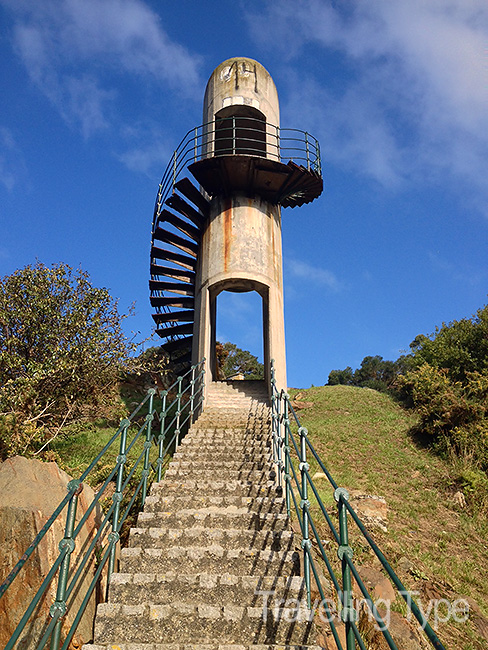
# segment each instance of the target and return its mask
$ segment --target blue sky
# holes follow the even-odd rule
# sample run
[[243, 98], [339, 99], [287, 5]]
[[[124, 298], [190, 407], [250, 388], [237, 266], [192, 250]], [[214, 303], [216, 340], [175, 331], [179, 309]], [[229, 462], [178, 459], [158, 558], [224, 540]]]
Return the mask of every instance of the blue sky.
[[[135, 315], [127, 321], [127, 330], [148, 337], [153, 329], [148, 294], [150, 227], [157, 186], [173, 149], [189, 129], [201, 123], [203, 92], [211, 72], [223, 59], [245, 55], [259, 60], [272, 74], [280, 94], [282, 126], [308, 130], [321, 141], [326, 191], [313, 205], [283, 211], [285, 310], [289, 386], [324, 385], [332, 368], [357, 367], [364, 356], [378, 354], [394, 360], [418, 333], [430, 333], [443, 322], [471, 315], [488, 300], [488, 5], [485, 0], [317, 0], [170, 2], [143, 0], [0, 0], [0, 276], [38, 260], [46, 264], [64, 262], [89, 272], [95, 285], [108, 287], [124, 312], [135, 301]], [[219, 302], [218, 335], [260, 354], [261, 326], [258, 302], [250, 295], [228, 295]]]

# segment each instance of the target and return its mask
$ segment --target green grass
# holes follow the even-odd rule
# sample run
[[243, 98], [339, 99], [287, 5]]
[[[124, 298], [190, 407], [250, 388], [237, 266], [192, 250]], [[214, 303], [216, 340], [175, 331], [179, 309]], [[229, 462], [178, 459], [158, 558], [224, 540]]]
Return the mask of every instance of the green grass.
[[[373, 537], [408, 589], [426, 591], [432, 585], [443, 598], [471, 597], [484, 615], [488, 615], [488, 566], [487, 547], [488, 525], [484, 513], [460, 508], [455, 502], [457, 468], [415, 440], [409, 433], [416, 420], [415, 416], [401, 408], [388, 396], [369, 389], [341, 386], [325, 386], [290, 392], [292, 399], [299, 391], [301, 400], [314, 403], [312, 407], [297, 411], [302, 425], [309, 429], [309, 438], [335, 480], [340, 486], [384, 497], [388, 506], [388, 533], [373, 528]], [[442, 624], [438, 632], [447, 648], [475, 649], [488, 647], [480, 638], [473, 624], [469, 620], [466, 624]], [[373, 558], [357, 535], [351, 532], [352, 546], [356, 545], [354, 558], [357, 563], [371, 564]], [[330, 485], [326, 479], [319, 479], [317, 484], [328, 511], [333, 513], [335, 508]], [[398, 561], [405, 556], [414, 568], [403, 572]], [[319, 470], [315, 461], [310, 461], [312, 475]], [[314, 517], [319, 510], [311, 501]], [[320, 532], [330, 538], [323, 526]]]

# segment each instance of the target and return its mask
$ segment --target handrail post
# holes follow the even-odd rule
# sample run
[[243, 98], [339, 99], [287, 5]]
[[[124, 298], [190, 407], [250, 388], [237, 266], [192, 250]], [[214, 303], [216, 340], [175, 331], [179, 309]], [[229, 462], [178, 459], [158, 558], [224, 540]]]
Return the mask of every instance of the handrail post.
[[305, 136], [306, 154], [307, 166], [307, 170], [310, 171], [310, 160], [309, 147], [308, 134], [309, 133], [305, 132]]
[[285, 495], [287, 515], [289, 518], [291, 513], [290, 502], [291, 498], [290, 491], [290, 483], [291, 479], [290, 472], [290, 450], [289, 441], [290, 424], [288, 408], [289, 406], [289, 395], [285, 392], [284, 399], [285, 397], [284, 406], [284, 449], [285, 461], [284, 470], [285, 474], [284, 478], [285, 482]]
[[309, 431], [304, 427], [300, 427], [298, 431], [300, 438], [300, 460], [299, 469], [301, 473], [301, 485], [302, 499], [299, 506], [302, 508], [303, 533], [302, 546], [304, 553], [304, 576], [307, 593], [307, 605], [310, 610], [311, 606], [311, 594], [310, 571], [310, 559], [309, 555], [311, 547], [311, 542], [309, 536], [309, 509], [310, 503], [308, 499], [308, 482], [307, 473], [309, 469], [309, 465], [307, 462], [306, 439]]
[[191, 386], [190, 399], [190, 419], [189, 421], [190, 425], [193, 424], [194, 407], [195, 389], [195, 376], [196, 366], [193, 365], [191, 369], [191, 378], [190, 382]]
[[198, 132], [198, 127], [195, 127], [194, 132], [195, 133], [194, 138], [194, 162], [198, 161], [197, 160], [197, 150]]
[[116, 490], [112, 498], [114, 505], [114, 509], [112, 517], [112, 532], [109, 534], [108, 539], [112, 547], [110, 553], [107, 575], [107, 596], [109, 587], [110, 577], [114, 570], [117, 544], [120, 538], [118, 521], [120, 512], [121, 502], [123, 497], [122, 493], [124, 466], [127, 459], [126, 453], [127, 439], [127, 433], [130, 422], [129, 418], [121, 421], [121, 436], [119, 454], [117, 461], [119, 465], [117, 475]]
[[175, 447], [175, 452], [179, 446], [180, 426], [181, 407], [182, 387], [182, 383], [183, 377], [179, 376], [178, 379], [177, 405], [176, 420], [176, 425], [175, 432], [176, 436]]
[[144, 445], [144, 462], [142, 474], [143, 482], [142, 488], [141, 507], [144, 506], [147, 494], [147, 487], [149, 472], [150, 451], [152, 444], [152, 431], [153, 409], [153, 399], [157, 389], [151, 388], [148, 391], [150, 396], [149, 401], [148, 413], [146, 417], [146, 437]]
[[165, 432], [166, 411], [167, 391], [163, 390], [161, 393], [162, 404], [161, 408], [160, 425], [160, 432], [158, 438], [158, 442], [157, 477], [157, 481], [160, 482], [162, 477], [162, 466], [163, 460], [162, 456], [164, 448]]
[[57, 617], [56, 623], [51, 637], [50, 650], [58, 650], [60, 642], [62, 623], [62, 619], [66, 612], [66, 603], [65, 599], [67, 586], [71, 554], [75, 547], [75, 542], [73, 538], [73, 533], [75, 525], [78, 497], [84, 486], [77, 480], [69, 482], [67, 488], [69, 492], [72, 488], [77, 486], [69, 503], [66, 519], [65, 532], [64, 537], [59, 544], [59, 550], [62, 551], [66, 548], [68, 549], [64, 557], [60, 568], [57, 588], [56, 599], [50, 609], [50, 614], [52, 618]]
[[281, 404], [282, 394], [278, 393], [276, 403], [277, 403], [276, 420], [276, 436], [277, 452], [277, 463], [278, 483], [277, 490], [281, 497], [283, 491], [282, 484], [283, 465], [282, 454], [282, 449], [283, 441], [281, 431], [282, 425]]
[[337, 488], [334, 493], [334, 497], [338, 504], [340, 545], [337, 553], [342, 565], [342, 603], [341, 618], [345, 625], [346, 641], [346, 646], [347, 650], [355, 650], [356, 646], [354, 632], [351, 624], [357, 620], [357, 613], [353, 606], [352, 591], [351, 572], [346, 558], [352, 559], [353, 553], [348, 541], [348, 531], [347, 510], [344, 501], [349, 499], [349, 494], [345, 488]]
[[272, 378], [271, 383], [272, 387], [271, 404], [272, 435], [272, 441], [273, 463], [276, 465], [278, 461], [277, 450], [278, 445], [277, 440], [277, 403], [276, 405], [277, 399], [275, 387], [275, 380], [276, 379]]
[[205, 373], [206, 375], [205, 363], [206, 361], [205, 356], [202, 361], [201, 380], [200, 378], [201, 386], [200, 405], [203, 404], [205, 397]]

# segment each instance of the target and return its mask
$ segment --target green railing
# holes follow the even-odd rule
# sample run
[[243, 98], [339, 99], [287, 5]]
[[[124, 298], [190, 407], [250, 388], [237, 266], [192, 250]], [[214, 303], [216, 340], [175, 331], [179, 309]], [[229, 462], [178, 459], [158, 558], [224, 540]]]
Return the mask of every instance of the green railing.
[[[129, 417], [121, 421], [119, 428], [79, 478], [69, 482], [66, 495], [0, 587], [0, 598], [4, 596], [14, 580], [22, 580], [23, 569], [49, 530], [64, 517], [64, 537], [59, 544], [59, 553], [4, 649], [12, 650], [33, 617], [38, 616], [37, 607], [46, 594], [57, 579], [56, 597], [50, 609], [50, 622], [46, 625], [41, 638], [29, 645], [40, 650], [50, 641], [50, 650], [67, 650], [91, 598], [105, 571], [108, 587], [110, 576], [115, 569], [117, 547], [120, 543], [121, 530], [129, 515], [135, 508], [142, 509], [152, 479], [161, 480], [163, 466], [198, 413], [203, 401], [203, 393], [205, 368], [203, 359], [166, 390], [161, 392], [161, 410], [154, 408], [155, 388], [150, 388], [146, 396]], [[79, 495], [83, 489], [83, 483], [114, 448], [118, 450], [116, 461], [95, 496], [77, 523], [76, 516]], [[77, 559], [76, 568], [70, 566], [70, 558], [80, 539], [80, 534], [90, 515], [95, 513], [111, 482], [116, 482], [111, 506], [104, 512], [97, 530], [90, 542]], [[72, 621], [68, 631], [61, 632], [73, 595], [81, 589], [85, 590], [79, 608], [70, 612]], [[83, 582], [87, 567], [95, 565], [96, 569], [88, 586]], [[154, 425], [159, 419], [159, 427]]]
[[153, 232], [166, 200], [183, 171], [192, 163], [214, 157], [234, 155], [243, 155], [263, 157], [278, 161], [293, 161], [316, 173], [321, 176], [321, 160], [318, 140], [307, 132], [296, 129], [281, 128], [251, 117], [233, 116], [198, 126], [188, 131], [174, 152], [167, 166], [160, 183], [153, 216]]
[[[388, 629], [388, 625], [379, 612], [353, 561], [353, 550], [349, 542], [349, 523], [355, 524], [358, 536], [362, 536], [374, 553], [399, 594], [405, 602], [409, 617], [414, 617], [435, 649], [444, 650], [444, 647], [411, 594], [402, 583], [348, 501], [349, 496], [347, 490], [337, 485], [309, 439], [307, 429], [302, 426], [286, 392], [277, 390], [273, 360], [271, 366], [271, 403], [273, 458], [277, 468], [278, 485], [284, 492], [288, 516], [294, 515], [298, 520], [302, 536], [303, 562], [303, 573], [307, 594], [307, 607], [311, 608], [312, 577], [320, 597], [321, 605], [338, 649], [343, 649], [336, 626], [330, 600], [327, 596], [317, 559], [322, 560], [325, 565], [340, 606], [340, 619], [345, 625], [346, 650], [367, 649], [358, 627], [358, 614], [353, 595], [353, 579], [361, 593], [377, 629], [381, 631], [389, 648], [399, 650]], [[311, 476], [309, 462], [312, 458], [327, 478], [333, 490], [333, 497], [337, 504], [337, 526], [333, 521]], [[338, 560], [328, 555], [320, 532], [324, 527], [332, 536]], [[313, 513], [318, 510], [318, 517]], [[314, 505], [311, 509], [311, 498]]]

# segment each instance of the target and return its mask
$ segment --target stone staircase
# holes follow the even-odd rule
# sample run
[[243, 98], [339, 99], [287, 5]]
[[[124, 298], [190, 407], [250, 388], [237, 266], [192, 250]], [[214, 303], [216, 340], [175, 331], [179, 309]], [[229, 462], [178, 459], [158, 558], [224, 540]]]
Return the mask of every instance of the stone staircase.
[[270, 412], [263, 382], [236, 381], [211, 383], [205, 409], [181, 443], [161, 483], [154, 485], [138, 520], [138, 527], [131, 530], [128, 548], [121, 550], [120, 572], [112, 575], [108, 602], [98, 605], [93, 645], [84, 645], [84, 650], [181, 650], [185, 649], [230, 650], [314, 647], [316, 632], [306, 605], [306, 595], [300, 572], [300, 555], [289, 525], [283, 498], [277, 493], [270, 446]]

